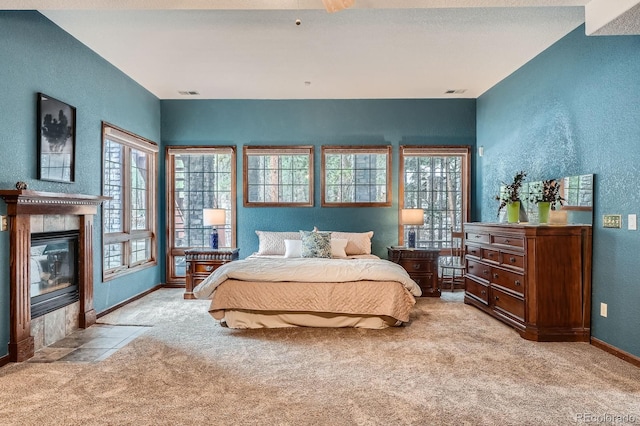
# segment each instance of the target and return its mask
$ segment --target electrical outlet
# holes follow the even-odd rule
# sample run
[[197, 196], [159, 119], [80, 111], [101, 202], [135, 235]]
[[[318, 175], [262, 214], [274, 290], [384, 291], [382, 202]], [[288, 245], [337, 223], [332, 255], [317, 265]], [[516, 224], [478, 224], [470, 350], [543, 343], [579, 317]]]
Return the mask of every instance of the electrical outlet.
[[611, 215], [603, 215], [603, 227], [606, 228], [621, 228], [621, 215], [609, 214]]
[[8, 229], [8, 217], [4, 215], [3, 215], [1, 216], [0, 217], [0, 231], [7, 231]]
[[601, 303], [600, 306], [600, 315], [603, 317], [607, 317], [608, 309], [608, 307], [606, 303]]
[[637, 230], [637, 218], [636, 214], [629, 214], [628, 217], [628, 229], [631, 230]]

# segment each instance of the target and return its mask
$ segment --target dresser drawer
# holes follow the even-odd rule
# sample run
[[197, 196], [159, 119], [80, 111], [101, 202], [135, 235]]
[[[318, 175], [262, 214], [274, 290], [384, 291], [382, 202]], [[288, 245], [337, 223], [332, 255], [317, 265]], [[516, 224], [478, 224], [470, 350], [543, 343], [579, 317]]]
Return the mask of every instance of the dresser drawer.
[[482, 283], [476, 281], [468, 277], [465, 277], [465, 287], [466, 293], [472, 295], [477, 299], [481, 300], [483, 303], [488, 304], [488, 295], [489, 291], [488, 286]]
[[501, 263], [503, 265], [522, 270], [524, 270], [525, 261], [524, 260], [524, 255], [520, 254], [517, 254], [502, 252]]
[[[434, 291], [434, 277], [432, 273], [425, 274], [410, 274], [410, 276], [418, 285], [422, 289], [423, 297]], [[437, 288], [437, 283], [435, 287]]]
[[515, 292], [521, 295], [525, 294], [524, 293], [524, 275], [513, 272], [511, 272], [498, 268], [491, 268], [491, 283], [495, 284]]
[[467, 256], [471, 256], [479, 258], [481, 257], [481, 248], [477, 246], [469, 245], [467, 245], [466, 248], [466, 254]]
[[491, 278], [491, 267], [483, 263], [473, 260], [467, 259], [467, 274], [477, 277], [479, 279], [489, 282]]
[[524, 237], [513, 236], [491, 235], [491, 243], [494, 244], [522, 248], [524, 247]]
[[429, 261], [414, 259], [400, 259], [399, 263], [410, 275], [414, 273], [421, 273], [434, 272], [432, 266], [433, 262]]
[[476, 243], [481, 243], [485, 244], [490, 243], [490, 236], [487, 234], [471, 232], [466, 232], [466, 235], [465, 240], [469, 242]]
[[210, 262], [206, 263], [200, 262], [193, 262], [193, 272], [194, 274], [203, 273], [207, 273], [209, 274], [226, 262]]
[[494, 310], [508, 315], [516, 319], [521, 322], [524, 322], [525, 309], [524, 300], [511, 295], [500, 290], [492, 286], [491, 291], [491, 300]]
[[481, 256], [483, 260], [485, 260], [496, 263], [499, 263], [500, 259], [500, 255], [499, 251], [485, 248], [484, 247], [481, 251]]

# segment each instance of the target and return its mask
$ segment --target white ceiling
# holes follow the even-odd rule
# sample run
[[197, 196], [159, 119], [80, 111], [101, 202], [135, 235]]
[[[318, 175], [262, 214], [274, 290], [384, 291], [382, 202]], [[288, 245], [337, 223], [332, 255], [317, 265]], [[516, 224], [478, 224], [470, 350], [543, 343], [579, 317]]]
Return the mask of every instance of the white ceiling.
[[[331, 14], [325, 12], [321, 0], [254, 1], [222, 0], [0, 0], [2, 9], [37, 9], [51, 20], [161, 99], [210, 99], [475, 98], [585, 21], [585, 6], [590, 0], [369, 0], [356, 0], [354, 8]], [[198, 91], [198, 96], [182, 96], [178, 91]], [[616, 15], [598, 24], [599, 28], [620, 17]], [[444, 94], [448, 90], [465, 90], [464, 93]]]

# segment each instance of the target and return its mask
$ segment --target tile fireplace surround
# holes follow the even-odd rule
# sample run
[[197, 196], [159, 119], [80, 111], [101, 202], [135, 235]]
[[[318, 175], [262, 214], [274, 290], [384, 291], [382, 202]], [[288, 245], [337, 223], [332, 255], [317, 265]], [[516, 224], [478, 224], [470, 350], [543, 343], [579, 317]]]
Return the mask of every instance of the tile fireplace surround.
[[[34, 356], [35, 344], [31, 324], [29, 260], [32, 232], [43, 232], [46, 220], [47, 226], [54, 226], [59, 221], [63, 227], [74, 227], [79, 230], [78, 254], [79, 260], [78, 280], [79, 294], [78, 324], [80, 328], [86, 328], [96, 323], [96, 315], [93, 304], [93, 217], [97, 211], [97, 207], [109, 197], [76, 194], [54, 193], [25, 190], [0, 190], [0, 197], [6, 202], [9, 219], [10, 245], [10, 328], [9, 357], [11, 362], [22, 362]], [[41, 219], [43, 228], [38, 230]]]

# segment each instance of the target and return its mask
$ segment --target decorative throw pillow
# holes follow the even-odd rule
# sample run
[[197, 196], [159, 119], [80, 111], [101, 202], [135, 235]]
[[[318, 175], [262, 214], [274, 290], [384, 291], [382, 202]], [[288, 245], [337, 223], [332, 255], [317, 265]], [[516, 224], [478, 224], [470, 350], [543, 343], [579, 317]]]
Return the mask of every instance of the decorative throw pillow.
[[318, 231], [317, 227], [314, 227], [314, 231], [319, 232], [331, 232], [333, 239], [346, 239], [348, 242], [345, 250], [347, 256], [354, 255], [371, 254], [371, 238], [375, 235], [373, 231], [359, 233], [332, 231]]
[[300, 231], [300, 234], [302, 242], [302, 248], [301, 253], [303, 258], [331, 258], [331, 233], [320, 232]]
[[284, 258], [298, 258], [302, 257], [302, 240], [292, 240], [286, 239], [288, 240], [284, 240], [285, 247], [285, 251]]
[[336, 239], [332, 237], [331, 240], [331, 253], [333, 258], [344, 258], [348, 256], [345, 251], [346, 245], [347, 247], [348, 240], [344, 239]]
[[297, 232], [281, 232], [265, 231], [255, 230], [256, 234], [258, 235], [259, 241], [258, 255], [285, 255], [285, 246], [284, 239], [296, 240], [300, 240], [300, 234]]

